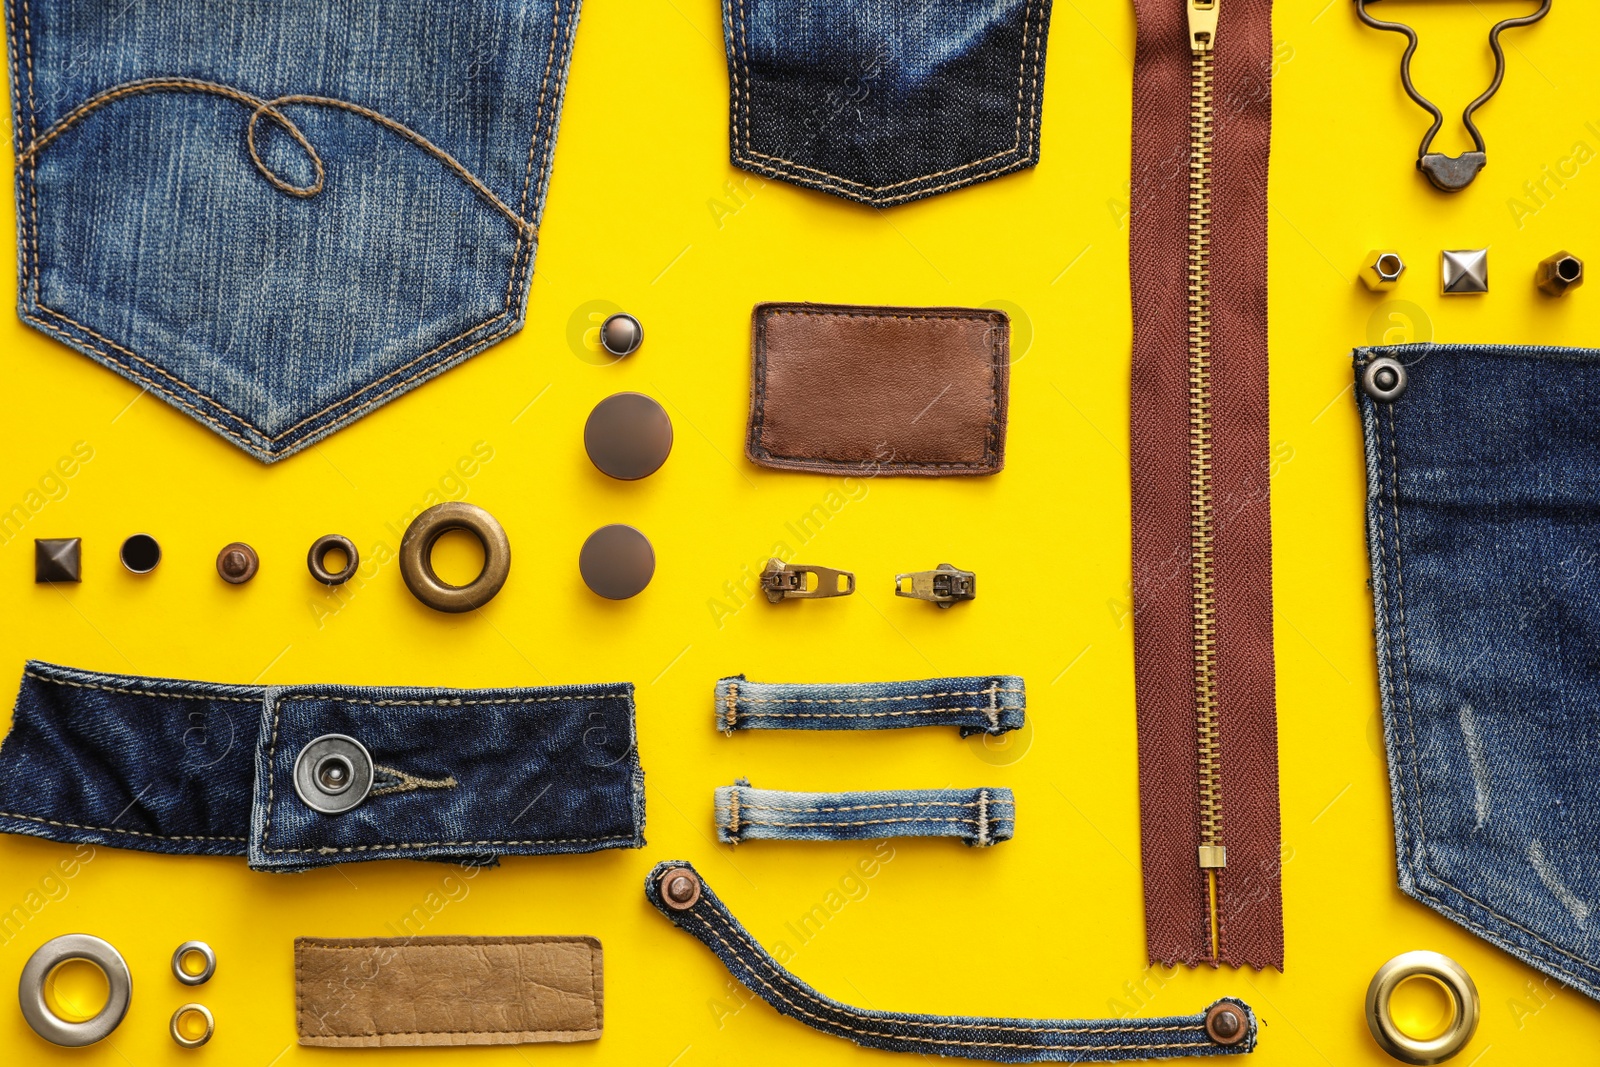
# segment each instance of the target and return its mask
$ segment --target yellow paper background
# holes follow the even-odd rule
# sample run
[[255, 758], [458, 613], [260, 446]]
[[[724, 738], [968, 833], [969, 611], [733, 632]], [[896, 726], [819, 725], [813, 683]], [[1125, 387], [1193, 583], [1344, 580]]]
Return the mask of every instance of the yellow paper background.
[[[1552, 302], [1532, 288], [1535, 262], [1560, 247], [1599, 257], [1600, 169], [1572, 165], [1535, 200], [1523, 186], [1600, 147], [1600, 86], [1592, 71], [1600, 11], [1563, 2], [1543, 26], [1510, 33], [1507, 86], [1481, 114], [1491, 166], [1465, 194], [1437, 195], [1411, 168], [1425, 118], [1398, 91], [1399, 38], [1361, 28], [1345, 0], [1280, 0], [1271, 199], [1272, 439], [1282, 461], [1273, 482], [1287, 973], [1148, 970], [1143, 956], [1129, 591], [1127, 428], [1129, 325], [1125, 221], [1133, 20], [1126, 3], [1063, 0], [1055, 5], [1038, 170], [881, 213], [743, 173], [726, 163], [726, 78], [717, 5], [706, 0], [590, 0], [581, 22], [526, 328], [515, 337], [292, 459], [268, 468], [127, 382], [4, 316], [0, 504], [29, 516], [0, 549], [0, 652], [9, 694], [26, 657], [115, 672], [227, 681], [496, 686], [628, 679], [636, 683], [651, 843], [643, 851], [515, 860], [469, 879], [450, 866], [382, 861], [288, 877], [249, 872], [242, 859], [169, 858], [102, 848], [69, 879], [46, 880], [71, 848], [17, 836], [0, 839], [0, 990], [10, 990], [32, 948], [60, 932], [91, 931], [116, 943], [134, 969], [134, 1006], [108, 1042], [80, 1052], [48, 1047], [0, 1004], [0, 1045], [9, 1064], [314, 1063], [366, 1061], [679, 1065], [892, 1062], [778, 1016], [731, 984], [719, 962], [645, 903], [640, 882], [658, 859], [691, 859], [763, 944], [788, 943], [798, 975], [842, 1001], [892, 1010], [1032, 1016], [1183, 1013], [1236, 994], [1261, 1013], [1260, 1064], [1386, 1064], [1362, 1023], [1362, 996], [1374, 968], [1403, 949], [1436, 948], [1464, 963], [1482, 992], [1482, 1024], [1462, 1064], [1595, 1063], [1600, 1008], [1398, 893], [1378, 711], [1363, 525], [1363, 469], [1347, 350], [1372, 338], [1582, 344], [1596, 339], [1597, 287]], [[924, 305], [1004, 304], [1015, 317], [1009, 466], [993, 479], [845, 479], [761, 471], [742, 460], [751, 303], [773, 299]], [[292, 937], [433, 934], [593, 933], [606, 947], [606, 1036], [590, 1046], [395, 1053], [303, 1049], [294, 1044]], [[770, 681], [891, 679], [1003, 671], [1026, 676], [1030, 727], [998, 748], [950, 731], [720, 736], [710, 725], [713, 680], [735, 672]], [[991, 785], [1017, 792], [1017, 839], [984, 853], [947, 841], [899, 842], [869, 880], [856, 869], [872, 843], [715, 845], [710, 792], [744, 775], [761, 787], [816, 790]], [[307, 577], [303, 553], [318, 534], [345, 532], [371, 561], [432, 494], [472, 500], [500, 517], [515, 547], [511, 582], [487, 609], [461, 618], [434, 614], [411, 599], [392, 563], [330, 593]], [[1424, 28], [1417, 76], [1452, 117], [1489, 79], [1487, 20], [1533, 8], [1530, 3], [1395, 3], [1382, 8]], [[671, 461], [639, 484], [609, 482], [585, 460], [580, 428], [594, 402], [621, 389], [662, 399], [677, 429]], [[659, 571], [642, 597], [615, 605], [588, 594], [575, 570], [581, 540], [604, 522], [634, 523], [655, 542]], [[781, 541], [801, 559], [857, 572], [853, 599], [774, 607], [729, 596]], [[891, 575], [944, 561], [977, 571], [982, 597], [948, 612], [891, 596]], [[636, 357], [605, 367], [573, 340], [607, 301], [641, 317], [648, 339]], [[43, 536], [84, 537], [84, 583], [73, 588], [32, 584], [32, 538]], [[1492, 295], [1440, 299], [1438, 250], [1490, 246]], [[165, 1034], [170, 1011], [194, 998], [217, 1014], [217, 1037], [199, 1054], [179, 1052]], [[167, 973], [171, 948], [189, 937], [209, 940], [221, 958], [215, 980], [190, 991]], [[1398, 248], [1411, 268], [1387, 300], [1355, 283], [1364, 251]], [[216, 579], [214, 553], [235, 538], [260, 550], [260, 576], [238, 589]], [[136, 530], [156, 534], [166, 555], [150, 577], [122, 572], [116, 546]], [[28, 496], [79, 441], [94, 455], [50, 495]], [[1459, 152], [1465, 137], [1451, 124], [1439, 147]], [[472, 566], [455, 545], [445, 566]]]

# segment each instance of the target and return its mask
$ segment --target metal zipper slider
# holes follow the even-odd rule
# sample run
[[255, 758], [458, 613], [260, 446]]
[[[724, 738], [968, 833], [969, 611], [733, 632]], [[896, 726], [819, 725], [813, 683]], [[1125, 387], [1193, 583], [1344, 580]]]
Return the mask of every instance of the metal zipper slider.
[[1188, 24], [1192, 51], [1198, 53], [1211, 51], [1214, 47], [1220, 4], [1221, 0], [1187, 0]]
[[[760, 576], [760, 586], [770, 602], [775, 604], [784, 599], [810, 599], [846, 596], [855, 592], [855, 578], [852, 572], [817, 566], [787, 564], [776, 558], [771, 558]], [[817, 581], [814, 587], [808, 588], [807, 575], [816, 575]], [[843, 579], [843, 588], [839, 579]]]
[[[957, 602], [976, 599], [975, 576], [973, 572], [961, 570], [948, 563], [940, 563], [936, 570], [897, 574], [895, 580], [895, 592], [897, 596], [912, 598], [931, 602], [941, 609], [947, 609]], [[909, 588], [904, 584], [909, 580]]]

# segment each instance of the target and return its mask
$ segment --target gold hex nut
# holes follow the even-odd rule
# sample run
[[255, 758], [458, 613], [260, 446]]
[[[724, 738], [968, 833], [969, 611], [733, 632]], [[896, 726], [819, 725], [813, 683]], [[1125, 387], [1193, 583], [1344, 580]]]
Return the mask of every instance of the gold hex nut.
[[1581, 259], [1563, 249], [1541, 261], [1536, 272], [1536, 284], [1546, 294], [1558, 297], [1583, 284], [1584, 276], [1584, 265]]
[[1397, 251], [1381, 249], [1370, 251], [1364, 259], [1360, 277], [1369, 290], [1381, 292], [1393, 289], [1406, 269], [1406, 265]]

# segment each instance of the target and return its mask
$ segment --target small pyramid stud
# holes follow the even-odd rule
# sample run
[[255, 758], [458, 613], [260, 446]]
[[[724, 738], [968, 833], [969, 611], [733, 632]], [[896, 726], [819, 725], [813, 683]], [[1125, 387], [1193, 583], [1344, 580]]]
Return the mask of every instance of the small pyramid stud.
[[81, 578], [81, 538], [36, 539], [35, 576], [36, 583], [80, 582]]
[[1489, 292], [1487, 249], [1472, 250], [1447, 250], [1442, 252], [1442, 292], [1446, 295], [1461, 295], [1485, 293]]

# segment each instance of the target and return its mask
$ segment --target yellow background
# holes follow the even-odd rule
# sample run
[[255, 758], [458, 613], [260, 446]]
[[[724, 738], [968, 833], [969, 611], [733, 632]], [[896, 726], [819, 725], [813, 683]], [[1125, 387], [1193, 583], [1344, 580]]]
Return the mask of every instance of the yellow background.
[[[59, 932], [92, 931], [120, 947], [136, 976], [128, 1019], [104, 1045], [73, 1053], [37, 1041], [14, 1010], [0, 1006], [6, 1062], [86, 1064], [436, 1062], [669, 1065], [892, 1062], [784, 1019], [732, 986], [718, 961], [644, 902], [640, 881], [658, 859], [690, 858], [761, 941], [789, 941], [798, 975], [845, 1001], [895, 1010], [1035, 1016], [1187, 1013], [1232, 993], [1261, 1013], [1260, 1064], [1386, 1064], [1362, 1023], [1362, 994], [1375, 967], [1404, 949], [1437, 948], [1465, 964], [1482, 992], [1482, 1026], [1460, 1063], [1596, 1062], [1600, 1009], [1398, 893], [1380, 732], [1363, 527], [1363, 468], [1347, 351], [1370, 338], [1581, 344], [1595, 339], [1600, 285], [1552, 302], [1532, 288], [1535, 262], [1560, 247], [1599, 257], [1600, 171], [1586, 166], [1533, 201], [1523, 184], [1600, 145], [1599, 10], [1563, 2], [1543, 25], [1510, 33], [1507, 86], [1482, 113], [1490, 168], [1461, 196], [1435, 194], [1411, 167], [1425, 119], [1398, 91], [1399, 38], [1360, 27], [1347, 0], [1280, 0], [1271, 199], [1272, 440], [1288, 457], [1273, 480], [1287, 973], [1148, 970], [1143, 956], [1129, 592], [1127, 405], [1130, 334], [1124, 221], [1134, 24], [1125, 2], [1062, 0], [1055, 5], [1038, 169], [883, 213], [742, 173], [726, 163], [726, 78], [717, 5], [709, 0], [590, 0], [580, 26], [526, 329], [305, 453], [268, 468], [132, 385], [4, 316], [0, 507], [22, 503], [78, 441], [94, 453], [0, 550], [6, 594], [0, 637], [8, 693], [28, 656], [106, 671], [247, 683], [334, 682], [482, 686], [633, 680], [648, 787], [648, 848], [581, 857], [518, 859], [468, 880], [446, 865], [380, 861], [290, 877], [249, 872], [242, 859], [179, 859], [104, 848], [0, 939], [0, 993], [7, 998], [30, 951]], [[1009, 466], [995, 479], [872, 480], [802, 543], [786, 527], [830, 500], [841, 479], [759, 470], [742, 460], [751, 304], [774, 299], [929, 305], [1008, 303], [1015, 320]], [[303, 1049], [293, 1043], [292, 937], [429, 934], [593, 933], [606, 946], [606, 1036], [592, 1045], [398, 1053]], [[711, 790], [746, 775], [761, 787], [818, 790], [991, 784], [1016, 790], [1018, 837], [983, 853], [949, 841], [899, 842], [871, 880], [849, 878], [872, 844], [714, 843]], [[710, 726], [713, 680], [741, 671], [760, 681], [868, 680], [1007, 671], [1027, 678], [1029, 729], [997, 748], [951, 731], [722, 736]], [[469, 498], [501, 518], [515, 547], [511, 582], [485, 611], [456, 618], [414, 602], [390, 563], [331, 593], [307, 577], [303, 554], [318, 534], [344, 532], [371, 558], [433, 494]], [[1533, 9], [1533, 2], [1393, 3], [1382, 10], [1423, 27], [1419, 81], [1453, 116], [1489, 79], [1488, 20]], [[675, 421], [676, 448], [660, 473], [635, 485], [608, 481], [584, 457], [580, 429], [592, 405], [618, 389], [660, 397]], [[608, 521], [638, 525], [657, 547], [656, 580], [633, 602], [605, 603], [581, 586], [575, 563], [584, 536]], [[781, 540], [807, 561], [856, 571], [853, 599], [772, 606], [728, 598]], [[892, 574], [944, 561], [977, 571], [982, 597], [948, 612], [891, 595]], [[27, 901], [69, 847], [13, 836], [0, 841], [0, 916]], [[629, 309], [648, 330], [639, 354], [609, 367], [571, 339], [599, 301]], [[1490, 246], [1492, 295], [1439, 299], [1438, 250]], [[33, 537], [83, 536], [82, 586], [32, 584]], [[216, 1038], [196, 1055], [169, 1043], [167, 1015], [193, 993], [217, 1014]], [[191, 992], [167, 973], [168, 953], [184, 938], [207, 939], [221, 956], [216, 979]], [[1411, 268], [1387, 300], [1356, 283], [1362, 253], [1382, 245], [1399, 249]], [[238, 589], [217, 580], [214, 553], [235, 538], [260, 550], [260, 576]], [[116, 563], [121, 538], [149, 530], [166, 553], [156, 573], [135, 578]], [[802, 943], [785, 926], [830, 903], [827, 921]], [[469, 479], [452, 473], [476, 447], [493, 451]], [[1465, 137], [1452, 123], [1439, 147], [1459, 152]]]

